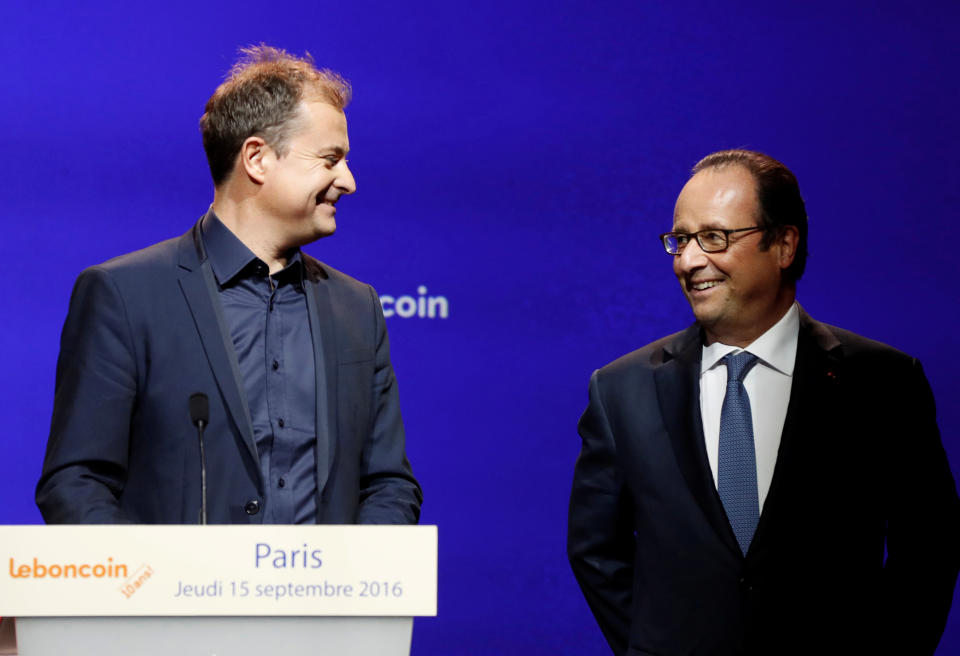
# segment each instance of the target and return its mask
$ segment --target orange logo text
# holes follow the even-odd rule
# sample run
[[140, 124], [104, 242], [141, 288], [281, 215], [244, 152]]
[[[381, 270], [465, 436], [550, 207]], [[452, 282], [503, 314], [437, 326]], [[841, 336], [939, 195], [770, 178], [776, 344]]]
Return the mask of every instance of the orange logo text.
[[114, 563], [112, 558], [108, 558], [105, 563], [41, 563], [35, 556], [31, 564], [16, 564], [14, 558], [9, 558], [9, 576], [13, 578], [116, 578], [124, 579], [128, 577], [128, 569], [126, 564], [120, 563]]

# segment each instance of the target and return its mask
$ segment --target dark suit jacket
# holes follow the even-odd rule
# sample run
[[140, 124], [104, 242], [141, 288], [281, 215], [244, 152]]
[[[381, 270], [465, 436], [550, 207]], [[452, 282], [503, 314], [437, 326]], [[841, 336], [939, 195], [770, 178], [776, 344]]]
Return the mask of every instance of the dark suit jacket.
[[[210, 398], [210, 411], [205, 443], [210, 523], [256, 523], [262, 521], [264, 492], [253, 431], [236, 358], [197, 224], [185, 235], [87, 269], [77, 278], [62, 336], [51, 431], [36, 501], [48, 523], [197, 523], [200, 503], [199, 441], [188, 411], [188, 396], [199, 391]], [[374, 290], [304, 254], [306, 294], [316, 365], [318, 523], [417, 523], [422, 494], [405, 457], [404, 434], [384, 319]]]
[[699, 408], [700, 328], [696, 325], [622, 357], [592, 375], [589, 406], [578, 424], [583, 446], [576, 467], [569, 513], [568, 552], [573, 570], [607, 640], [616, 654], [932, 654], [944, 627], [960, 562], [960, 504], [936, 425], [933, 395], [917, 361], [887, 346], [817, 322], [801, 311], [801, 327], [790, 401], [772, 482], [753, 542], [742, 556], [714, 485], [705, 449]]

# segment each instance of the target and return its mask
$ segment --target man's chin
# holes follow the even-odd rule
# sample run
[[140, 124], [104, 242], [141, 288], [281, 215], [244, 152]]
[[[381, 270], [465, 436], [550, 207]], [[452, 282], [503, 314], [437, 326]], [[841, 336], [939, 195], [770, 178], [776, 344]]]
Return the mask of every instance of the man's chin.
[[313, 226], [313, 239], [314, 241], [322, 238], [331, 236], [336, 233], [337, 225], [335, 219], [332, 217], [324, 217], [323, 219], [314, 221]]
[[686, 298], [696, 319], [702, 322], [711, 312], [711, 304], [704, 299], [697, 299], [686, 293]]
[[703, 327], [708, 328], [717, 322], [719, 318], [719, 313], [718, 309], [709, 303], [691, 301], [690, 305], [695, 318]]

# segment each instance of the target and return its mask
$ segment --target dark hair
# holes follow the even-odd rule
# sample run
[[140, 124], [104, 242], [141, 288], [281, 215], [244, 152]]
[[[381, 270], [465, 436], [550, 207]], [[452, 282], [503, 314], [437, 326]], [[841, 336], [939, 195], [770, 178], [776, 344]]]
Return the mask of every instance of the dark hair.
[[351, 98], [351, 87], [345, 79], [328, 69], [317, 70], [308, 52], [302, 59], [289, 54], [285, 51], [262, 44], [241, 49], [241, 57], [207, 102], [200, 123], [204, 146], [214, 184], [218, 185], [229, 177], [244, 140], [252, 136], [262, 136], [280, 158], [285, 155], [288, 140], [295, 128], [299, 103], [305, 99], [325, 102], [342, 111]]
[[748, 150], [735, 149], [715, 152], [703, 158], [693, 167], [692, 174], [711, 168], [723, 168], [734, 165], [742, 167], [752, 174], [756, 184], [759, 212], [758, 223], [764, 231], [760, 246], [766, 250], [781, 233], [785, 226], [793, 226], [797, 228], [799, 236], [796, 253], [793, 261], [784, 274], [792, 282], [798, 281], [804, 272], [807, 255], [808, 220], [804, 202], [800, 194], [798, 182], [792, 172], [782, 163], [762, 153]]

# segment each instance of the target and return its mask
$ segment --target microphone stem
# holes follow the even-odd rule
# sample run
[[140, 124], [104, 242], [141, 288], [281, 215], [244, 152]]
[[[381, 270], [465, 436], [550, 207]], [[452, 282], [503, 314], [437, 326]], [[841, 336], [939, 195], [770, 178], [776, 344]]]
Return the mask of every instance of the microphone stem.
[[206, 468], [204, 444], [204, 429], [206, 421], [201, 420], [197, 422], [199, 443], [201, 472], [200, 471], [201, 489], [200, 524], [207, 525], [207, 503], [206, 480]]

